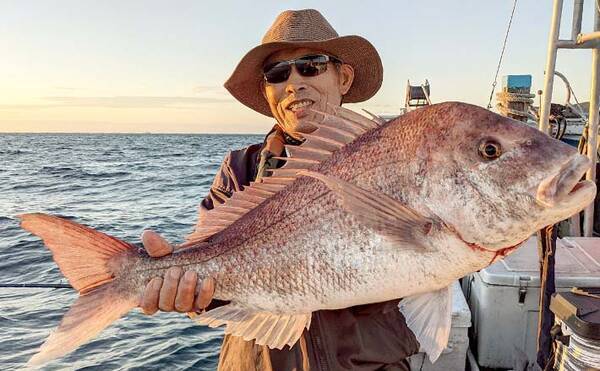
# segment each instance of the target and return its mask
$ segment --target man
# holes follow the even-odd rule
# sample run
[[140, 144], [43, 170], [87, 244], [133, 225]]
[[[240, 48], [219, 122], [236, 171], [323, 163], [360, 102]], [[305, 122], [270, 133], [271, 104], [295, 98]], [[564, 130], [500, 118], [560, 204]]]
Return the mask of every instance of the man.
[[[244, 56], [225, 86], [241, 103], [265, 115], [274, 117], [277, 123], [262, 143], [232, 152], [226, 157], [207, 196], [201, 203], [198, 225], [209, 218], [211, 209], [251, 182], [268, 176], [268, 170], [282, 165], [274, 157], [285, 156], [284, 144], [296, 145], [302, 142], [304, 133], [309, 133], [315, 129], [309, 122], [313, 114], [306, 109], [312, 108], [322, 111], [331, 111], [328, 105], [339, 106], [343, 102], [361, 102], [375, 95], [381, 84], [383, 70], [378, 53], [368, 41], [358, 36], [339, 36], [318, 11], [309, 9], [297, 11], [287, 11], [280, 14], [264, 37], [262, 43]], [[418, 351], [418, 342], [406, 325], [395, 301], [313, 313], [310, 328], [291, 349], [271, 350], [234, 336], [226, 336], [221, 350], [219, 370], [327, 370], [349, 369], [372, 370], [380, 369], [409, 370], [406, 358]], [[157, 310], [189, 312], [221, 305], [211, 301], [216, 283], [210, 278], [202, 281], [200, 287], [196, 288], [197, 276], [193, 271], [184, 272], [179, 268], [171, 268], [163, 278], [156, 278], [149, 282], [140, 305], [146, 314], [154, 314]], [[150, 254], [156, 257], [171, 253], [174, 249], [157, 234], [147, 231], [142, 236], [143, 243]]]

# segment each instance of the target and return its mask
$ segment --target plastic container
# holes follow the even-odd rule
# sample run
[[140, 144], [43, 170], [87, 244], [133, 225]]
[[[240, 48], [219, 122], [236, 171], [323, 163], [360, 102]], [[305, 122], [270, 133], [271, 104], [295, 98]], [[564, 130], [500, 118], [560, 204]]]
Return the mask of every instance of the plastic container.
[[[526, 353], [530, 361], [536, 359], [536, 343], [540, 287], [539, 276], [539, 267], [536, 237], [532, 237], [515, 252], [504, 259], [463, 279], [463, 289], [472, 312], [473, 326], [474, 351], [479, 366], [494, 368], [512, 368], [514, 364], [514, 355], [518, 349]], [[567, 291], [574, 287], [600, 287], [600, 238], [566, 238], [557, 241], [557, 249], [555, 262], [556, 284], [557, 291]]]
[[450, 332], [448, 345], [436, 362], [432, 364], [423, 352], [410, 357], [411, 369], [415, 370], [432, 371], [465, 370], [467, 351], [469, 345], [468, 334], [468, 329], [471, 325], [471, 314], [468, 306], [459, 284], [457, 280], [453, 285], [452, 312], [452, 327]]
[[529, 92], [532, 85], [532, 79], [531, 75], [507, 75], [503, 76], [502, 83], [503, 89], [510, 92], [524, 91]]

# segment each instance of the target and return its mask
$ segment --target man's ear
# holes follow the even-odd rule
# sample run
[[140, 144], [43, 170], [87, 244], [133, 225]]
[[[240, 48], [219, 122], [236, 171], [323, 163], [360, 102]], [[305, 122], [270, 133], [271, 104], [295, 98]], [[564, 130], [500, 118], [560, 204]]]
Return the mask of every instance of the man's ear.
[[340, 77], [340, 92], [342, 96], [346, 94], [349, 90], [352, 85], [354, 78], [354, 70], [352, 66], [348, 64], [342, 64], [339, 69]]
[[265, 88], [265, 80], [263, 79], [261, 79], [260, 84], [260, 90], [265, 100], [267, 100], [267, 98]]

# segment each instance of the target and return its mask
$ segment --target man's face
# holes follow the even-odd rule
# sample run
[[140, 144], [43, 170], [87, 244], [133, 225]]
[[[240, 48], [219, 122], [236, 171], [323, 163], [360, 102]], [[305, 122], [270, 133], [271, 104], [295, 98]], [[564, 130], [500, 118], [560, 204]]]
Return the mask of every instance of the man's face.
[[[286, 81], [274, 84], [265, 82], [264, 89], [265, 97], [269, 104], [272, 113], [282, 128], [291, 136], [300, 139], [302, 133], [310, 133], [316, 128], [308, 123], [314, 114], [307, 112], [308, 107], [321, 111], [328, 111], [328, 103], [337, 106], [341, 104], [342, 97], [349, 90], [353, 80], [354, 74], [352, 67], [346, 64], [336, 66], [330, 61], [326, 71], [316, 76], [306, 77], [299, 74], [295, 66], [292, 66], [291, 74]], [[304, 48], [283, 50], [273, 54], [265, 61], [265, 65], [272, 63], [294, 59], [308, 55], [326, 54], [320, 51]]]

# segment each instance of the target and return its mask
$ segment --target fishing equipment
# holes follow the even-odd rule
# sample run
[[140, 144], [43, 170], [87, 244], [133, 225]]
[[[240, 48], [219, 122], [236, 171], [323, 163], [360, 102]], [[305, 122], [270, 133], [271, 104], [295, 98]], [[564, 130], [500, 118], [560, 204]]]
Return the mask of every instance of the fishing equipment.
[[600, 289], [589, 288], [587, 289], [574, 289], [570, 292], [555, 294], [552, 298], [550, 308], [556, 316], [555, 336], [556, 340], [555, 358], [553, 364], [555, 370], [565, 371], [600, 369]]
[[487, 107], [488, 109], [492, 109], [491, 101], [492, 103], [493, 96], [497, 82], [498, 75], [500, 70], [502, 61], [505, 51], [510, 30], [515, 12], [517, 3], [518, 0], [514, 0], [511, 13], [507, 27], [502, 47], [500, 56], [498, 62], [497, 67], [492, 85], [492, 89], [491, 90]]
[[41, 288], [64, 289], [70, 289], [74, 288], [71, 285], [67, 284], [54, 284], [32, 283], [0, 283], [0, 288]]
[[405, 113], [421, 107], [427, 106], [432, 104], [430, 98], [430, 85], [427, 79], [425, 83], [420, 85], [411, 85], [408, 79], [407, 82], [405, 97]]
[[[572, 49], [592, 49], [591, 88], [589, 111], [589, 132], [598, 133], [598, 125], [600, 102], [600, 8], [595, 0], [594, 15], [594, 32], [587, 34], [581, 34], [583, 7], [583, 0], [575, 0], [572, 19], [571, 38], [567, 40], [559, 40], [560, 26], [563, 7], [563, 0], [554, 0], [545, 71], [545, 76], [540, 109], [539, 129], [544, 132], [549, 133], [550, 124], [549, 122], [554, 79], [556, 68], [557, 51], [561, 48]], [[552, 282], [540, 297], [540, 323], [546, 330], [538, 335], [538, 363], [543, 369], [547, 365], [551, 351], [548, 347], [548, 340], [550, 336], [548, 323], [551, 321], [552, 315], [549, 311], [549, 296], [552, 292]], [[553, 275], [550, 271], [553, 265], [552, 246], [547, 246], [553, 242], [543, 237], [540, 249], [540, 257], [542, 272], [550, 281]], [[590, 135], [588, 140], [586, 153], [592, 164], [586, 174], [586, 179], [595, 182], [596, 176], [596, 171], [598, 140], [597, 135]], [[584, 212], [583, 229], [584, 236], [591, 237], [593, 233], [594, 202], [586, 207]], [[540, 236], [545, 233], [541, 231]]]
[[[463, 278], [463, 289], [470, 307], [473, 321], [471, 348], [475, 350], [477, 361], [481, 367], [508, 369], [514, 368], [518, 355], [518, 350], [523, 352], [526, 359], [535, 362], [537, 345], [539, 298], [544, 291], [544, 279], [540, 278], [537, 237], [531, 237], [523, 246], [503, 260]], [[556, 249], [554, 254], [556, 278], [555, 283], [556, 291], [561, 293], [571, 290], [572, 286], [591, 287], [600, 287], [600, 241], [595, 239], [567, 237], [556, 241]], [[550, 328], [555, 324], [551, 321]]]

